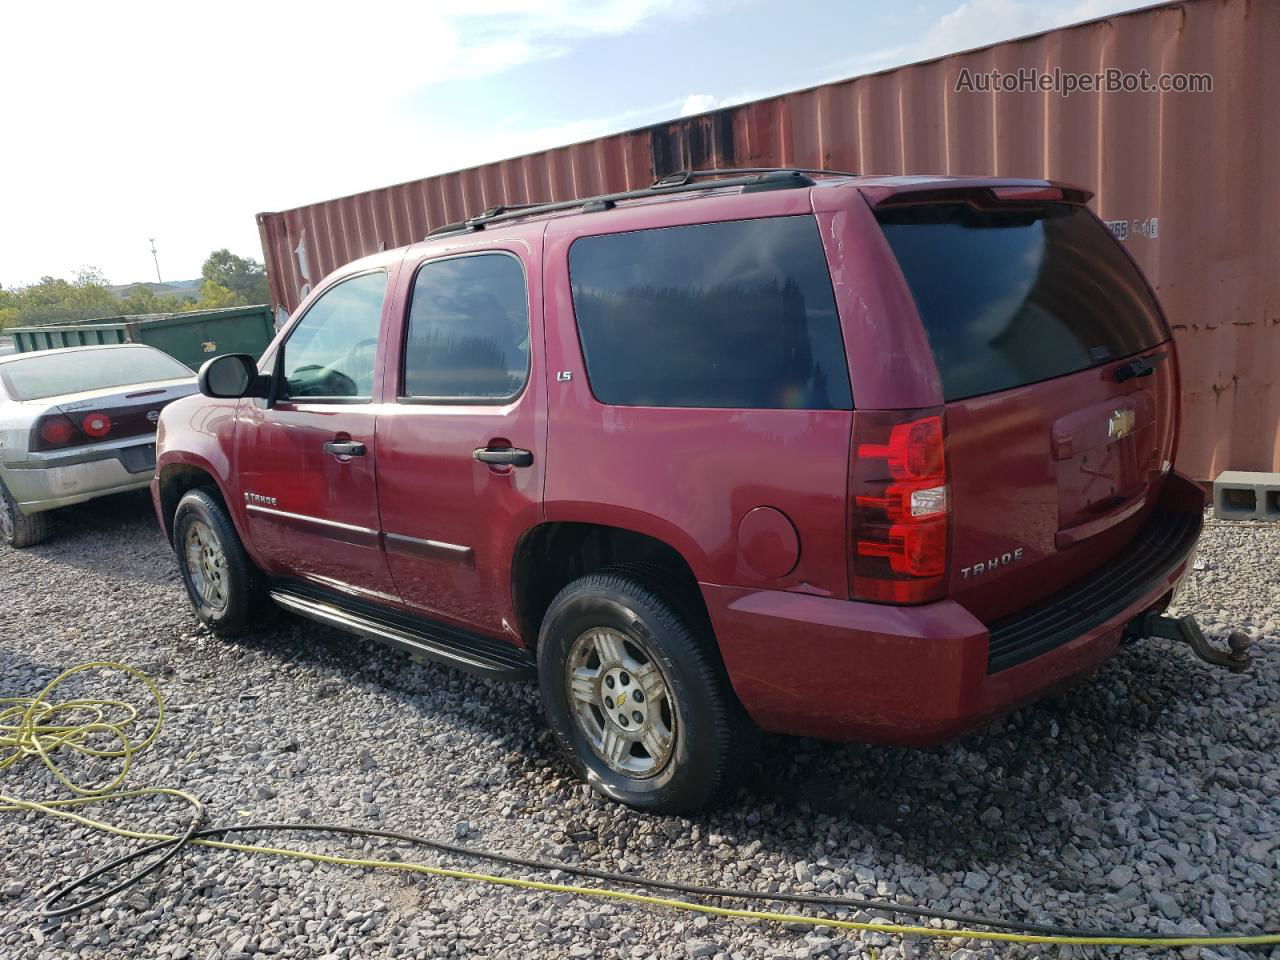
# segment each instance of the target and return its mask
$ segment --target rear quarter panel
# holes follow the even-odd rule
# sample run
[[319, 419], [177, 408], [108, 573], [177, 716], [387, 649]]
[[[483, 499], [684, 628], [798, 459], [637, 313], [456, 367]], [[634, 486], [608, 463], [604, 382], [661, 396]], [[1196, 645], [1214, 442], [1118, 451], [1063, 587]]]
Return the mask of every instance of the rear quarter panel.
[[[828, 596], [847, 597], [846, 494], [851, 411], [843, 410], [756, 410], [605, 405], [596, 400], [589, 383], [576, 325], [568, 267], [569, 248], [581, 236], [699, 223], [812, 213], [808, 189], [633, 206], [594, 220], [588, 215], [554, 220], [547, 226], [545, 300], [549, 428], [545, 507], [546, 520], [604, 523], [656, 537], [680, 552], [701, 582], [789, 590]], [[747, 513], [763, 505], [784, 513], [799, 534], [799, 559], [789, 573], [770, 579], [751, 569], [743, 560], [737, 529]]]
[[851, 186], [813, 190], [813, 204], [827, 256], [846, 346], [855, 408], [874, 410], [923, 408], [941, 403], [942, 388], [924, 328], [917, 316], [914, 301], [862, 191]]
[[45, 405], [36, 406], [6, 399], [0, 387], [0, 465], [26, 460], [31, 428], [37, 418], [45, 409]]

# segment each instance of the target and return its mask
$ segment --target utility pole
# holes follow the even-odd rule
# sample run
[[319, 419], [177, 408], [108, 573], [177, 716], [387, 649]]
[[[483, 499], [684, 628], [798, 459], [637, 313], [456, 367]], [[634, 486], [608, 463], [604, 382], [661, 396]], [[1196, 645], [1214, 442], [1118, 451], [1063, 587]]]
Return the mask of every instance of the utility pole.
[[157, 253], [155, 245], [155, 237], [149, 239], [151, 246], [151, 251], [156, 269], [157, 283], [162, 283]]

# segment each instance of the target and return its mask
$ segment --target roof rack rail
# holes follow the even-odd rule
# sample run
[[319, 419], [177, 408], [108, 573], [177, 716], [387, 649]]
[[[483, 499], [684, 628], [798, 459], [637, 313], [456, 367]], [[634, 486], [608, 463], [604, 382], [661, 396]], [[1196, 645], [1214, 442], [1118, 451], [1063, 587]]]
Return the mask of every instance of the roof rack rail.
[[651, 186], [666, 186], [683, 185], [699, 179], [750, 174], [775, 174], [779, 173], [809, 175], [844, 176], [857, 176], [857, 173], [820, 168], [763, 167], [743, 168], [680, 170], [656, 179]]
[[[856, 176], [848, 172], [810, 169], [778, 168], [740, 168], [742, 169], [682, 171], [657, 179], [648, 187], [597, 196], [556, 202], [502, 205], [497, 205], [463, 221], [443, 225], [432, 230], [426, 236], [430, 238], [450, 233], [477, 231], [489, 225], [531, 215], [577, 209], [587, 212], [594, 212], [613, 208], [618, 201], [724, 187], [743, 187], [743, 193], [814, 186], [809, 174], [844, 176]], [[708, 179], [716, 180], [712, 183], [700, 182]]]

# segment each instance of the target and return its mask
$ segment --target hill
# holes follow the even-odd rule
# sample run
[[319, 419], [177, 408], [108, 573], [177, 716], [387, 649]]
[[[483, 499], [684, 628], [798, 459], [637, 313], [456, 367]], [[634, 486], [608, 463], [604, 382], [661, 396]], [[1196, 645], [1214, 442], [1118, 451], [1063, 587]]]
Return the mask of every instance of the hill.
[[176, 296], [182, 299], [188, 299], [195, 300], [199, 298], [202, 278], [165, 283], [149, 282], [142, 282], [118, 285], [108, 285], [106, 289], [117, 299], [123, 300], [135, 287], [143, 287], [157, 296]]

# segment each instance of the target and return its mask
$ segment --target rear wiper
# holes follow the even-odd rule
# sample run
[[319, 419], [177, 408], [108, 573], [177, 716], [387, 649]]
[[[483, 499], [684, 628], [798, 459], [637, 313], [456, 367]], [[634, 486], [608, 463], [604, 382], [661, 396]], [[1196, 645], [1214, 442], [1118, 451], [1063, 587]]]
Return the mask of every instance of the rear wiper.
[[1144, 357], [1138, 357], [1116, 368], [1114, 372], [1116, 382], [1124, 382], [1130, 379], [1148, 376], [1153, 373], [1158, 363], [1165, 358], [1166, 353], [1163, 352]]

